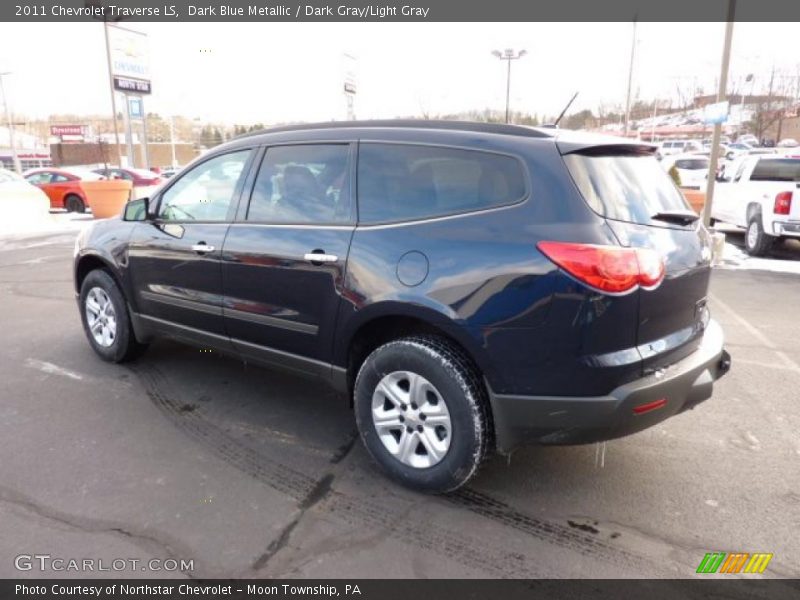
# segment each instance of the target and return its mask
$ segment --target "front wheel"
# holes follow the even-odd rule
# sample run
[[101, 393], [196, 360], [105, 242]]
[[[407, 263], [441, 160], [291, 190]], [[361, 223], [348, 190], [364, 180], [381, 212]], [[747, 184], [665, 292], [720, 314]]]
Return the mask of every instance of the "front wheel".
[[488, 407], [485, 391], [476, 370], [458, 348], [443, 338], [432, 336], [413, 336], [390, 342], [373, 351], [363, 363], [355, 382], [354, 399], [357, 425], [363, 442], [371, 455], [392, 479], [410, 488], [422, 491], [442, 493], [458, 489], [474, 476], [488, 451], [490, 430]]
[[81, 286], [80, 297], [80, 308], [83, 327], [88, 340], [93, 349], [103, 360], [111, 362], [122, 362], [137, 357], [146, 346], [136, 341], [130, 321], [127, 305], [121, 291], [109, 273], [101, 268], [90, 272], [85, 278]]
[[769, 252], [775, 242], [775, 237], [767, 234], [764, 232], [760, 214], [755, 214], [750, 218], [746, 232], [745, 239], [745, 246], [747, 253], [753, 256], [763, 256]]

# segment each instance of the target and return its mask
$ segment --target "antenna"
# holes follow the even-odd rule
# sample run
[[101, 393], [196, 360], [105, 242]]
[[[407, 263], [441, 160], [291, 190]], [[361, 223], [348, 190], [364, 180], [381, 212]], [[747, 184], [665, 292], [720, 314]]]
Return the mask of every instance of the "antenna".
[[558, 124], [574, 101], [579, 93], [579, 92], [576, 91], [575, 93], [567, 104], [562, 111], [554, 123], [555, 126], [558, 126]]

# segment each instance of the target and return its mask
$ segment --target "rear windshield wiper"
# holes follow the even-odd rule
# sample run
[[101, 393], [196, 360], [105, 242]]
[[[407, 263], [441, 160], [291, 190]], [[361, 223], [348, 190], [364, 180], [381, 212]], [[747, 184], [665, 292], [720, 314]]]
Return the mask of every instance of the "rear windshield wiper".
[[683, 225], [688, 225], [698, 220], [699, 216], [692, 211], [676, 210], [672, 211], [661, 211], [651, 216], [651, 219], [664, 221], [668, 223], [673, 223]]

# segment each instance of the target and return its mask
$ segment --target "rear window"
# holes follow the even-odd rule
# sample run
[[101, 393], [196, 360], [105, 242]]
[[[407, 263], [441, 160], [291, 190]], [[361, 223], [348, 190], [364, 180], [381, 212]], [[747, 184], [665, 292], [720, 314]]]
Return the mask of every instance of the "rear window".
[[800, 159], [771, 159], [769, 160], [759, 160], [754, 169], [750, 177], [750, 181], [770, 181], [793, 182], [800, 182]]
[[525, 180], [521, 164], [518, 160], [509, 156], [477, 151], [440, 147], [375, 143], [361, 143], [359, 151], [358, 185], [359, 221], [363, 223], [375, 223], [422, 219], [485, 209], [514, 203], [522, 199], [526, 192]]
[[593, 210], [606, 218], [634, 223], [663, 226], [663, 223], [654, 222], [650, 217], [660, 212], [690, 209], [682, 194], [655, 158], [649, 155], [586, 155], [574, 153], [563, 156], [568, 168], [580, 192]]
[[709, 165], [709, 161], [706, 159], [682, 159], [675, 162], [675, 167], [680, 169], [693, 170], [703, 170], [708, 169]]

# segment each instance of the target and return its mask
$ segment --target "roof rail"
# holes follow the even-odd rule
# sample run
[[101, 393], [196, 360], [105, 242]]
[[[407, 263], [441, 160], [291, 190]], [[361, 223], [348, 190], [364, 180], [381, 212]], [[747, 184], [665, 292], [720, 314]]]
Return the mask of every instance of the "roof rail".
[[525, 126], [495, 123], [445, 120], [411, 119], [391, 119], [385, 120], [338, 121], [316, 123], [305, 123], [276, 127], [243, 134], [234, 139], [240, 139], [257, 135], [284, 132], [325, 129], [354, 128], [408, 128], [450, 130], [541, 138], [553, 137], [551, 133]]

